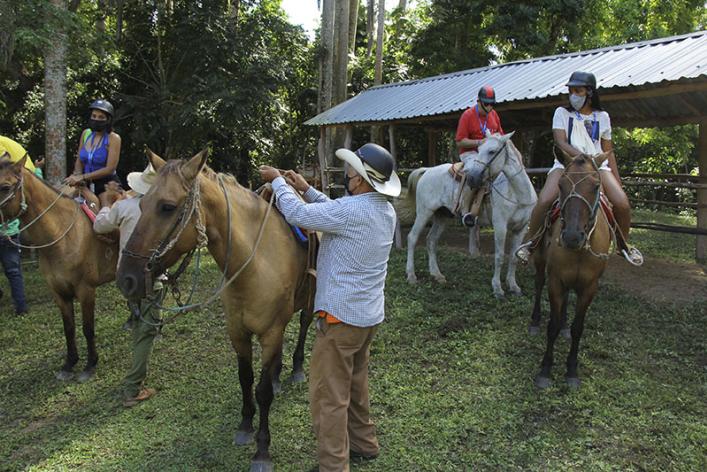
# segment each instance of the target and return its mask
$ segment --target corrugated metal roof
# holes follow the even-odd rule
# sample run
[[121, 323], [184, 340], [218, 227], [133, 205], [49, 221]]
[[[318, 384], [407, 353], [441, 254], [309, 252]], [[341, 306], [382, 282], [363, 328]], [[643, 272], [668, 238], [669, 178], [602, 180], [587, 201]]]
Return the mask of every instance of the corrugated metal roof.
[[601, 90], [631, 88], [707, 77], [707, 30], [688, 34], [574, 53], [544, 57], [468, 70], [417, 80], [388, 84], [371, 88], [307, 121], [306, 125], [331, 125], [361, 122], [382, 122], [448, 114], [462, 111], [473, 103], [478, 89], [485, 84], [493, 84], [499, 105], [522, 101], [547, 99], [566, 93], [566, 82], [572, 72], [578, 70], [594, 72]]

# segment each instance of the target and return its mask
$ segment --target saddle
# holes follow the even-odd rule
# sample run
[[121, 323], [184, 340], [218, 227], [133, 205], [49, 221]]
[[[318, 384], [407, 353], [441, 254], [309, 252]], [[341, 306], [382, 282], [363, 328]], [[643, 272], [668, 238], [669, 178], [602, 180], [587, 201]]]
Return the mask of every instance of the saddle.
[[457, 163], [453, 163], [449, 170], [450, 175], [454, 178], [455, 181], [460, 182], [464, 179], [464, 175], [463, 171], [464, 163], [462, 162], [455, 162]]
[[[315, 231], [311, 231], [288, 224], [294, 237], [299, 244], [307, 249], [307, 265], [305, 271], [307, 275], [307, 309], [311, 312], [314, 307], [314, 296], [316, 291], [317, 263], [320, 235]], [[273, 191], [270, 183], [267, 183], [256, 189], [255, 193], [265, 200], [269, 202], [272, 196]], [[301, 195], [295, 191], [300, 200], [304, 201]]]

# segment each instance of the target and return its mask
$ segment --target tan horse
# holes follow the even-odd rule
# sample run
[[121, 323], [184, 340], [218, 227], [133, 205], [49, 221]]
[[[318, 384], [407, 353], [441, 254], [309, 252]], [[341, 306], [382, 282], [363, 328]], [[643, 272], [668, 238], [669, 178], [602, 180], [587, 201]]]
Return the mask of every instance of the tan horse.
[[593, 159], [584, 155], [567, 160], [565, 171], [560, 181], [560, 217], [546, 233], [545, 238], [533, 255], [536, 271], [535, 290], [535, 305], [529, 330], [532, 335], [539, 333], [540, 313], [540, 302], [547, 268], [548, 288], [551, 315], [547, 330], [547, 345], [540, 372], [535, 379], [536, 387], [543, 388], [550, 386], [554, 344], [556, 339], [567, 319], [567, 303], [570, 289], [577, 293], [576, 311], [571, 330], [571, 347], [567, 360], [566, 382], [572, 388], [579, 388], [580, 382], [577, 371], [577, 356], [586, 313], [598, 289], [598, 282], [607, 265], [612, 237], [611, 228], [600, 204], [601, 177], [599, 167], [607, 156], [603, 154]]
[[[273, 397], [273, 383], [277, 381], [281, 364], [283, 336], [285, 328], [295, 311], [303, 310], [300, 320], [300, 336], [294, 356], [294, 376], [303, 381], [304, 338], [311, 319], [311, 310], [305, 311], [307, 303], [307, 251], [297, 243], [285, 220], [274, 212], [267, 217], [268, 202], [237, 183], [233, 178], [218, 174], [205, 166], [207, 153], [203, 151], [187, 161], [166, 161], [148, 151], [150, 161], [159, 174], [151, 189], [141, 200], [142, 215], [123, 253], [117, 277], [118, 285], [128, 298], [139, 299], [146, 293], [153, 278], [177, 262], [180, 256], [192, 250], [204, 237], [197, 228], [204, 228], [209, 250], [220, 268], [229, 278], [242, 269], [240, 275], [220, 293], [226, 316], [228, 334], [238, 357], [239, 378], [243, 396], [242, 419], [234, 440], [240, 446], [253, 440], [253, 418], [256, 411], [253, 396], [252, 337], [256, 335], [262, 348], [262, 364], [260, 380], [256, 389], [256, 399], [261, 412], [257, 438], [257, 452], [251, 461], [251, 470], [273, 470], [268, 450], [270, 441], [268, 416]], [[259, 246], [255, 248], [262, 225], [264, 225]]]
[[61, 194], [24, 167], [25, 158], [14, 164], [6, 160], [0, 161], [0, 212], [5, 221], [16, 218], [20, 220], [22, 244], [37, 248], [40, 269], [61, 312], [67, 348], [66, 360], [56, 378], [66, 380], [73, 378], [73, 369], [79, 358], [75, 339], [74, 299], [78, 299], [81, 306], [83, 332], [87, 342], [87, 365], [78, 378], [81, 382], [87, 380], [95, 373], [98, 356], [96, 348], [94, 325], [95, 291], [98, 286], [114, 280], [118, 254], [117, 242], [110, 244], [98, 239], [93, 231], [91, 221], [82, 213], [76, 201]]

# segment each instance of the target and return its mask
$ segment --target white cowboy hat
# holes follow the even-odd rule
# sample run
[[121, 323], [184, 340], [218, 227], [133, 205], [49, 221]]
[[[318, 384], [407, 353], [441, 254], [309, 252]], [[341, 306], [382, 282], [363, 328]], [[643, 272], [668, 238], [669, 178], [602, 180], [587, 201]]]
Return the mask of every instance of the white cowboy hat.
[[394, 160], [388, 151], [383, 147], [373, 143], [368, 143], [358, 149], [354, 152], [344, 148], [336, 150], [335, 154], [338, 158], [349, 164], [376, 191], [381, 194], [393, 197], [398, 197], [401, 192], [401, 183], [399, 178], [394, 169], [395, 165]]
[[143, 195], [148, 192], [155, 180], [157, 173], [150, 163], [143, 172], [132, 172], [128, 174], [127, 179], [128, 184], [131, 189], [140, 194]]

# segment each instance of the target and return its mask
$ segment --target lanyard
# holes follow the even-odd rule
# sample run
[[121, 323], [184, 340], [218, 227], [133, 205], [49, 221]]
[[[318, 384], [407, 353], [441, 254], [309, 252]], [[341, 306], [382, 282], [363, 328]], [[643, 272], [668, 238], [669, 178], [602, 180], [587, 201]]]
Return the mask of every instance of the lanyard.
[[[597, 117], [596, 111], [592, 111], [592, 129], [590, 137], [593, 141], [597, 141], [599, 138], [599, 123]], [[582, 115], [580, 115], [579, 111], [575, 111], [578, 121], [584, 122]]]
[[481, 125], [481, 120], [480, 116], [478, 102], [475, 108], [480, 127], [482, 136], [485, 137], [486, 135], [486, 131], [489, 118], [489, 116], [487, 113], [485, 122], [483, 124], [483, 128]]

